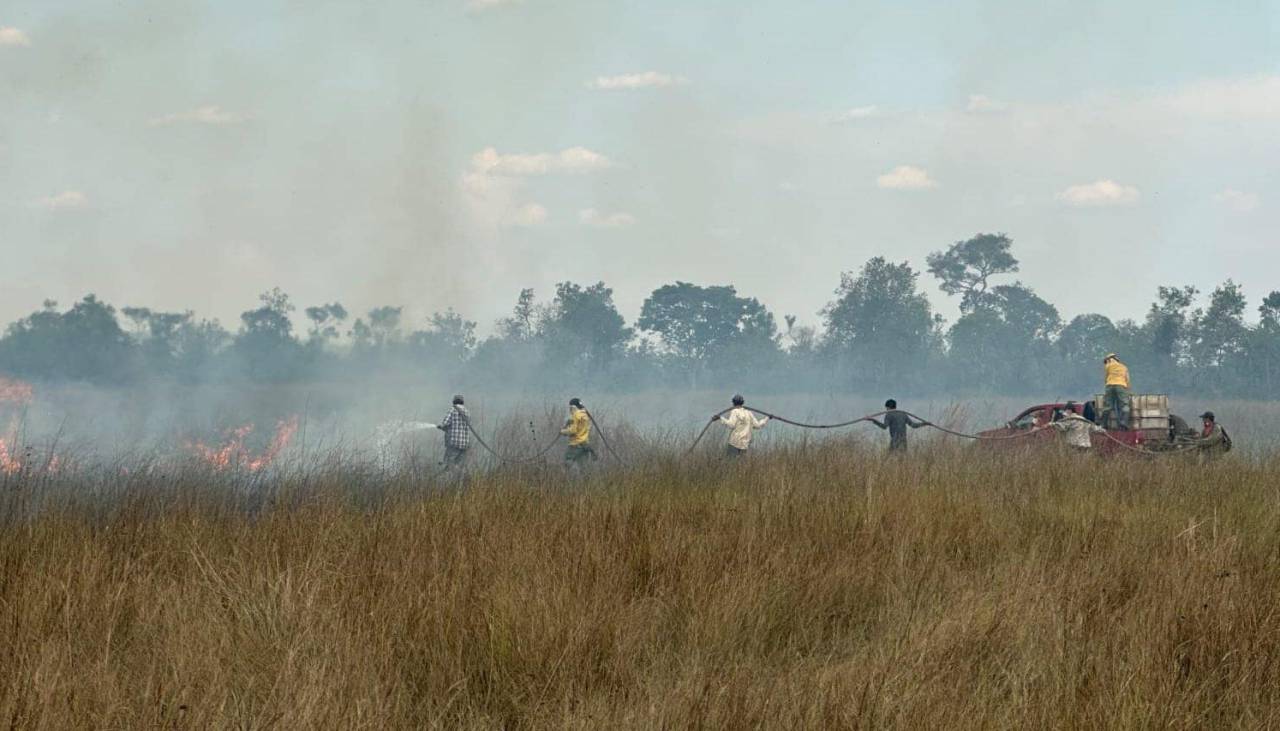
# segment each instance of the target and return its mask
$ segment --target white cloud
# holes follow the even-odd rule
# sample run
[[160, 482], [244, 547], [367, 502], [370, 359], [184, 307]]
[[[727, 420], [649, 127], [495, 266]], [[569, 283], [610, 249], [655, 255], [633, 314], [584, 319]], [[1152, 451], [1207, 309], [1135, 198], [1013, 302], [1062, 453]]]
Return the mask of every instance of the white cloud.
[[598, 77], [593, 81], [587, 83], [588, 88], [605, 91], [620, 90], [631, 90], [647, 88], [661, 88], [690, 83], [687, 78], [654, 71], [628, 74], [607, 77], [603, 76]]
[[19, 29], [14, 27], [0, 27], [0, 46], [31, 46], [30, 40], [26, 33]]
[[495, 148], [489, 147], [474, 155], [471, 162], [474, 171], [482, 174], [514, 177], [540, 175], [560, 172], [567, 173], [581, 173], [604, 169], [611, 166], [611, 161], [603, 155], [582, 147], [569, 148], [558, 153], [514, 154], [499, 154]]
[[595, 209], [584, 209], [579, 212], [579, 220], [584, 225], [602, 228], [618, 228], [633, 225], [636, 221], [635, 217], [628, 213], [620, 212], [609, 214], [603, 214]]
[[1258, 196], [1253, 193], [1244, 192], [1228, 188], [1214, 195], [1212, 200], [1230, 210], [1243, 213], [1254, 210], [1258, 204]]
[[1135, 187], [1121, 184], [1109, 179], [1103, 179], [1087, 184], [1072, 185], [1057, 195], [1057, 199], [1070, 205], [1081, 207], [1088, 207], [1122, 205], [1131, 205], [1136, 203], [1141, 195], [1139, 190]]
[[80, 191], [69, 190], [54, 195], [43, 197], [33, 201], [33, 205], [52, 211], [71, 210], [84, 208], [87, 204], [87, 197]]
[[558, 174], [585, 174], [609, 168], [613, 163], [603, 155], [583, 147], [575, 147], [552, 153], [525, 153], [503, 154], [490, 147], [472, 155], [469, 169], [463, 174], [460, 182], [473, 222], [484, 230], [491, 231], [508, 226], [537, 226], [546, 222], [549, 213], [544, 206], [528, 201], [526, 189], [530, 177]]
[[847, 123], [879, 116], [880, 112], [879, 108], [874, 105], [869, 105], [851, 108], [835, 116], [832, 121], [838, 123]]
[[1006, 110], [1008, 106], [1006, 103], [992, 99], [986, 95], [976, 94], [969, 96], [966, 111], [970, 113], [992, 113]]
[[883, 189], [908, 190], [925, 190], [937, 187], [937, 183], [931, 178], [926, 170], [913, 166], [905, 165], [897, 167], [885, 174], [878, 176], [876, 181], [878, 186]]
[[207, 105], [188, 111], [168, 114], [151, 119], [148, 124], [152, 126], [162, 126], [183, 123], [190, 123], [212, 125], [226, 125], [237, 124], [245, 121], [248, 117], [227, 112], [216, 105]]
[[548, 213], [545, 207], [536, 203], [531, 203], [518, 207], [510, 217], [510, 222], [515, 225], [525, 227], [530, 227], [540, 225], [546, 222]]

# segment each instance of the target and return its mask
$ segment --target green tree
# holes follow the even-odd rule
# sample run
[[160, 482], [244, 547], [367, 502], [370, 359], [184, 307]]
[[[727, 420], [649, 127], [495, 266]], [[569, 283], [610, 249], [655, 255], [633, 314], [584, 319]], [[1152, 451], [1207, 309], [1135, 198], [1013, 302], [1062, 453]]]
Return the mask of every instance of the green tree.
[[312, 322], [309, 334], [309, 342], [314, 346], [321, 346], [337, 338], [339, 334], [339, 329], [348, 316], [348, 312], [344, 306], [337, 302], [309, 307], [304, 310], [306, 317]]
[[204, 319], [197, 321], [192, 317], [185, 320], [180, 324], [173, 338], [174, 371], [178, 378], [187, 382], [194, 382], [204, 380], [211, 375], [212, 367], [225, 348], [233, 339], [231, 334], [215, 319]]
[[1275, 393], [1275, 388], [1280, 385], [1280, 324], [1280, 291], [1272, 291], [1263, 300], [1258, 309], [1260, 320], [1257, 326], [1249, 332], [1248, 349], [1253, 392], [1270, 395]]
[[1032, 290], [1018, 281], [1011, 285], [1002, 285], [991, 288], [992, 304], [1017, 337], [1041, 347], [1050, 341], [1062, 327], [1061, 317], [1056, 307], [1040, 297]]
[[23, 377], [45, 380], [76, 380], [100, 383], [122, 383], [136, 376], [136, 345], [119, 324], [114, 308], [90, 293], [65, 312], [58, 313], [56, 301], [46, 299], [42, 309], [10, 325], [0, 345], [0, 367]]
[[476, 323], [465, 319], [451, 308], [442, 313], [439, 312], [432, 314], [428, 328], [410, 333], [409, 344], [418, 358], [445, 363], [464, 363], [476, 347]]
[[1029, 393], [1041, 389], [1052, 380], [1055, 355], [1051, 340], [1062, 325], [1057, 309], [1020, 282], [1012, 285], [1002, 285], [992, 288], [973, 309], [965, 313], [954, 325], [949, 333], [951, 364], [960, 382], [974, 387], [994, 386], [1007, 392]]
[[403, 308], [399, 306], [382, 306], [371, 309], [367, 314], [367, 319], [357, 318], [354, 323], [350, 332], [353, 348], [357, 356], [366, 361], [379, 359], [387, 355], [401, 341], [400, 332], [400, 324]]
[[1056, 344], [1065, 369], [1063, 385], [1074, 391], [1086, 390], [1090, 393], [1098, 387], [1103, 358], [1107, 353], [1121, 349], [1119, 330], [1110, 319], [1100, 314], [1091, 313], [1076, 316], [1059, 333]]
[[1193, 286], [1173, 287], [1159, 286], [1157, 299], [1148, 310], [1145, 326], [1148, 333], [1151, 353], [1158, 359], [1172, 363], [1176, 362], [1186, 355], [1189, 335], [1188, 326], [1191, 320], [1189, 312], [1199, 291]]
[[1214, 393], [1223, 393], [1239, 386], [1243, 376], [1243, 359], [1248, 343], [1248, 329], [1244, 322], [1244, 314], [1247, 304], [1241, 286], [1229, 280], [1211, 293], [1208, 309], [1194, 313], [1191, 319], [1189, 353], [1197, 388]]
[[938, 343], [941, 320], [933, 314], [927, 297], [917, 289], [918, 274], [906, 262], [892, 263], [881, 257], [875, 257], [866, 263], [858, 274], [842, 272], [840, 285], [835, 292], [836, 298], [821, 311], [826, 330], [824, 347], [860, 385], [877, 388], [902, 385], [903, 381], [923, 371]]
[[933, 253], [927, 256], [928, 271], [940, 281], [940, 289], [950, 295], [961, 295], [961, 312], [970, 312], [980, 306], [988, 297], [989, 279], [995, 275], [1019, 272], [1019, 262], [1010, 252], [1012, 241], [1006, 234], [979, 234], [967, 240], [956, 242], [945, 251]]
[[556, 284], [556, 296], [541, 319], [539, 325], [539, 337], [546, 343], [546, 356], [555, 367], [579, 369], [586, 368], [597, 374], [605, 369], [623, 354], [626, 344], [633, 338], [633, 333], [617, 310], [613, 300], [613, 290], [600, 282], [586, 287], [570, 282]]
[[[762, 362], [778, 353], [778, 333], [774, 316], [755, 298], [740, 297], [732, 285], [706, 287], [684, 282], [678, 282], [655, 289], [643, 304], [637, 325], [643, 330], [655, 333], [691, 374], [707, 369], [737, 371], [744, 362]], [[737, 362], [727, 361], [732, 355]]]
[[500, 336], [506, 339], [517, 342], [526, 342], [532, 339], [536, 333], [538, 318], [538, 309], [535, 301], [534, 290], [530, 288], [525, 288], [521, 291], [510, 317], [499, 320], [497, 326]]
[[1191, 286], [1176, 287], [1160, 286], [1157, 291], [1157, 300], [1150, 306], [1142, 327], [1142, 337], [1137, 350], [1130, 357], [1130, 366], [1144, 372], [1144, 381], [1151, 388], [1177, 388], [1182, 382], [1180, 367], [1188, 362], [1193, 320], [1191, 310], [1198, 290]]
[[286, 380], [296, 376], [299, 364], [300, 346], [294, 337], [290, 317], [295, 308], [287, 294], [276, 288], [259, 296], [260, 307], [241, 313], [241, 328], [235, 339], [233, 348], [243, 363], [249, 376], [255, 380], [276, 381]]
[[134, 323], [137, 332], [136, 339], [147, 368], [154, 373], [167, 375], [173, 373], [177, 364], [177, 338], [182, 326], [193, 318], [194, 314], [190, 311], [180, 313], [162, 312], [143, 307], [125, 307], [120, 311]]

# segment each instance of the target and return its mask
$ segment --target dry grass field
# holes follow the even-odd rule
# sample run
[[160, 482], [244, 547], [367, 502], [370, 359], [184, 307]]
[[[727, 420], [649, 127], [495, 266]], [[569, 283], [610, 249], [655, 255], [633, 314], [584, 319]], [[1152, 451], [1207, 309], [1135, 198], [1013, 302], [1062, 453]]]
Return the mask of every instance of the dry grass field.
[[462, 490], [445, 489], [426, 476], [378, 474], [340, 465], [307, 474], [259, 476], [247, 482], [195, 470], [149, 476], [109, 474], [6, 479], [0, 499], [0, 722], [12, 728], [321, 728], [1164, 727], [1187, 728], [1260, 727], [1280, 725], [1280, 463], [1231, 457], [1219, 463], [1100, 461], [1062, 454], [993, 456], [936, 443], [894, 460], [849, 439], [778, 448], [731, 466], [703, 454], [685, 462], [666, 456], [568, 481], [557, 468], [486, 472]]

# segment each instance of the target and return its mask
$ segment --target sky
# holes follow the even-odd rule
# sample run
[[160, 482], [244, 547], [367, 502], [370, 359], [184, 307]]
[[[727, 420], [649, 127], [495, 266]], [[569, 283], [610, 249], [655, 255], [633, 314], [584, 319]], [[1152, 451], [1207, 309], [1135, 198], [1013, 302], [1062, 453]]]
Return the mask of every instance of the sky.
[[[527, 286], [545, 300], [559, 281], [607, 282], [628, 319], [653, 289], [666, 283], [733, 284], [774, 311], [814, 326], [845, 272], [879, 255], [925, 270], [925, 255], [981, 232], [1007, 232], [1023, 265], [1016, 276], [1070, 316], [1087, 312], [1140, 319], [1161, 284], [1192, 284], [1207, 292], [1228, 278], [1242, 284], [1253, 308], [1280, 278], [1280, 2], [819, 2], [531, 0], [390, 0], [374, 3], [286, 0], [7, 0], [0, 9], [0, 321], [12, 321], [53, 298], [66, 306], [90, 291], [114, 304], [195, 311], [232, 327], [263, 291], [280, 286], [301, 307], [337, 300], [357, 315], [382, 304], [403, 305], [409, 327], [450, 306], [489, 329]], [[919, 281], [941, 313], [954, 320], [957, 306], [925, 271]]]

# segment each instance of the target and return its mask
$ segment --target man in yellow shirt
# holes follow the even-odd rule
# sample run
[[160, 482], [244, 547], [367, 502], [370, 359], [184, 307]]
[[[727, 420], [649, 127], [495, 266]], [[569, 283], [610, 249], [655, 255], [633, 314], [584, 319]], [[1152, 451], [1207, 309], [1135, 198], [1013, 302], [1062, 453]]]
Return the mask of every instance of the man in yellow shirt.
[[586, 459], [594, 461], [599, 458], [590, 444], [591, 420], [580, 399], [575, 397], [569, 401], [569, 417], [560, 433], [569, 437], [568, 445], [564, 459], [567, 468], [583, 467]]
[[1118, 358], [1115, 353], [1108, 353], [1104, 359], [1105, 390], [1104, 395], [1104, 410], [1109, 410], [1119, 430], [1123, 431], [1128, 430], [1130, 401], [1129, 393], [1130, 385], [1129, 370]]

